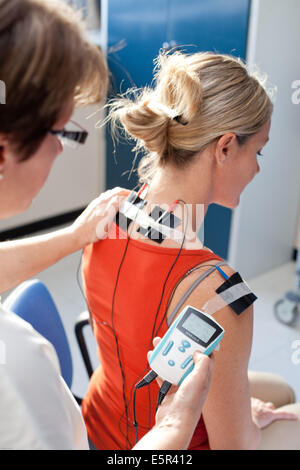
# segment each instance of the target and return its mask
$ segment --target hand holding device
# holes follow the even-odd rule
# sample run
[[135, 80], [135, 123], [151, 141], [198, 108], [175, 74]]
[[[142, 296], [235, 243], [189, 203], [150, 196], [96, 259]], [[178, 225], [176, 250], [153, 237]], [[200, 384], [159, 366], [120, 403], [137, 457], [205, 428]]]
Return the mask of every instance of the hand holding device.
[[223, 328], [209, 315], [191, 306], [188, 306], [183, 309], [166, 333], [160, 342], [153, 351], [150, 357], [149, 362], [152, 371], [170, 384], [180, 385], [184, 379], [194, 369], [193, 353], [197, 350], [208, 356], [214, 350], [221, 340], [225, 332]]
[[[213, 373], [214, 365], [214, 361], [213, 357], [209, 358], [197, 351], [193, 355], [195, 365], [193, 370], [179, 387], [173, 385], [165, 399], [157, 411], [156, 415], [155, 426], [135, 445], [134, 450], [156, 449], [169, 450], [187, 449], [189, 445], [198, 422], [200, 418], [202, 409], [208, 393]], [[158, 345], [160, 338], [156, 337], [153, 341], [154, 348]], [[157, 376], [157, 381], [160, 387], [162, 384], [162, 380]], [[149, 359], [152, 351], [148, 353]]]

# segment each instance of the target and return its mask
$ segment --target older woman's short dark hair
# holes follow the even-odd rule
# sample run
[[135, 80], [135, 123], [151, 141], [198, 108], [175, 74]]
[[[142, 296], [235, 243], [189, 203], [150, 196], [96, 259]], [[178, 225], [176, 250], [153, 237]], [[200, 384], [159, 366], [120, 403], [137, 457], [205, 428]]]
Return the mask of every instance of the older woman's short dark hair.
[[99, 47], [89, 42], [79, 15], [63, 2], [58, 0], [0, 0], [0, 78], [6, 85], [6, 104], [0, 106], [0, 133], [6, 136], [13, 145], [22, 160], [26, 160], [36, 152], [45, 136], [62, 114], [67, 103], [74, 97], [75, 105], [85, 105], [101, 101], [105, 95], [108, 81], [107, 67]]

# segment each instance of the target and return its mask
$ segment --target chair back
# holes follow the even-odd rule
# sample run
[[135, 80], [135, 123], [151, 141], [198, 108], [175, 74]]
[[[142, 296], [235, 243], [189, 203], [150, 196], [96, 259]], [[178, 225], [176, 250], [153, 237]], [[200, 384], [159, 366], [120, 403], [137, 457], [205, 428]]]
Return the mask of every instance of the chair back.
[[68, 341], [63, 324], [56, 306], [46, 286], [40, 280], [30, 280], [23, 283], [8, 297], [4, 303], [5, 308], [13, 312], [26, 321], [31, 324], [33, 328], [48, 340], [55, 348], [60, 364], [61, 370], [61, 374], [69, 388], [71, 388], [73, 375], [73, 369], [71, 353]]

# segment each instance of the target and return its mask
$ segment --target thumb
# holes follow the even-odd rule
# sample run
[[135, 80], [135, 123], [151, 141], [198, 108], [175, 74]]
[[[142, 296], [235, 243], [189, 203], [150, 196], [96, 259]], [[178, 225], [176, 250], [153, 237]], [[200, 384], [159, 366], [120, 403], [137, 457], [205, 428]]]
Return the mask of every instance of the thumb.
[[181, 386], [190, 390], [194, 394], [198, 396], [200, 395], [204, 398], [206, 398], [213, 373], [214, 367], [214, 356], [209, 357], [205, 355], [198, 351], [195, 351], [193, 357], [194, 363], [194, 367], [192, 371], [186, 378], [183, 382]]
[[193, 355], [194, 367], [195, 373], [202, 371], [202, 373], [205, 372], [205, 369], [209, 369], [207, 371], [209, 375], [213, 372], [215, 361], [213, 353], [210, 357], [196, 350]]

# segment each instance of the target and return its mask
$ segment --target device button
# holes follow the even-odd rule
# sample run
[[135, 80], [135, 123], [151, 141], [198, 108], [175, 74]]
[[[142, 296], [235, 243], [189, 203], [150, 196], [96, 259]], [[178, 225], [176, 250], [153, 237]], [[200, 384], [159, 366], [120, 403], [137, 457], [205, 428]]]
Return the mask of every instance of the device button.
[[172, 342], [171, 340], [167, 345], [162, 354], [164, 356], [166, 356], [174, 344], [173, 340]]
[[188, 366], [187, 365], [193, 360], [193, 358], [192, 355], [188, 356], [186, 360], [182, 363], [181, 368], [184, 369]]
[[175, 362], [173, 360], [169, 360], [168, 363], [170, 366], [175, 366]]
[[181, 347], [178, 347], [178, 350], [181, 352], [185, 352], [185, 348], [183, 346], [179, 346]]
[[187, 340], [183, 340], [182, 343], [182, 345], [186, 348], [191, 347], [191, 345]]

